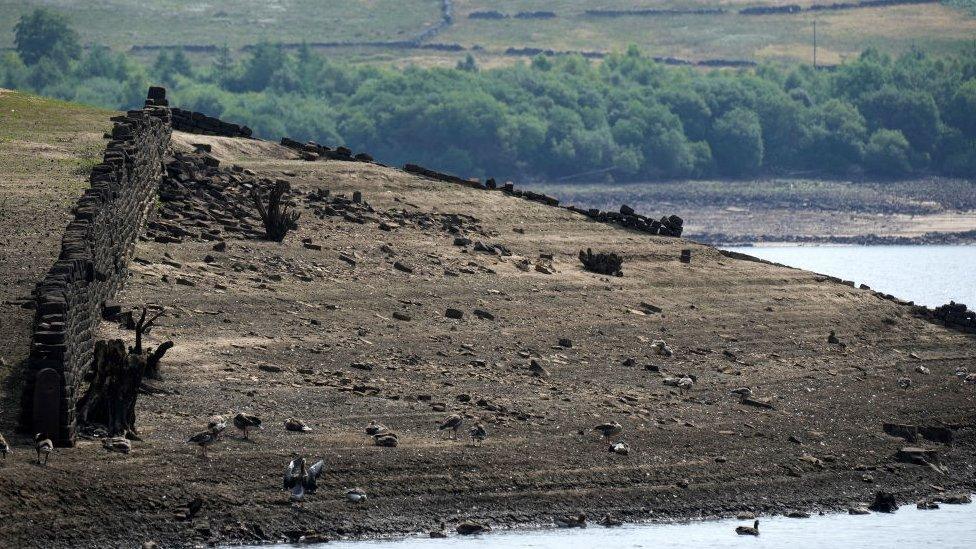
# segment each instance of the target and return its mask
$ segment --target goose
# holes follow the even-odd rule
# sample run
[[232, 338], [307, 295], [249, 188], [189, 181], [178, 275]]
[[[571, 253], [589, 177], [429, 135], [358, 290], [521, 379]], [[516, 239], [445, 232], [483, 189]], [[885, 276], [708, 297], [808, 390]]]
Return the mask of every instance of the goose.
[[469, 430], [469, 433], [472, 438], [480, 444], [486, 439], [488, 435], [488, 431], [480, 421], [476, 425]]
[[618, 442], [611, 445], [608, 450], [610, 452], [625, 456], [630, 454], [630, 448], [628, 444], [624, 442]]
[[227, 423], [226, 418], [220, 415], [216, 415], [211, 417], [208, 422], [208, 428], [212, 431], [219, 433], [223, 432], [227, 428]]
[[572, 515], [556, 517], [554, 520], [555, 526], [562, 528], [586, 528], [586, 514], [581, 514], [577, 516], [570, 516]]
[[463, 423], [463, 418], [457, 414], [453, 414], [446, 419], [438, 428], [441, 432], [442, 431], [450, 429], [453, 431], [453, 438], [457, 439], [459, 430]]
[[7, 456], [10, 451], [9, 445], [2, 434], [0, 434], [0, 453], [3, 457], [3, 461], [6, 461]]
[[38, 464], [41, 464], [41, 455], [44, 455], [43, 465], [47, 465], [51, 453], [53, 452], [54, 446], [52, 442], [49, 438], [44, 437], [41, 433], [37, 433], [34, 438]]
[[374, 421], [370, 421], [369, 425], [365, 429], [365, 434], [372, 436], [378, 434], [389, 431], [385, 426]]
[[447, 538], [446, 527], [445, 523], [442, 520], [439, 524], [439, 530], [431, 530], [429, 533], [429, 537], [433, 539], [440, 539]]
[[456, 525], [456, 532], [461, 535], [465, 536], [479, 534], [492, 531], [491, 530], [490, 526], [472, 521], [466, 521]]
[[260, 418], [256, 416], [242, 412], [237, 414], [234, 418], [233, 422], [236, 427], [243, 432], [243, 438], [248, 441], [248, 429], [253, 428], [261, 428], [261, 424], [262, 422]]
[[734, 395], [738, 395], [740, 401], [747, 399], [752, 396], [752, 390], [747, 387], [742, 387], [733, 390], [729, 393]]
[[354, 488], [346, 491], [346, 499], [351, 502], [356, 503], [362, 502], [367, 500], [367, 495], [365, 491], [360, 488]]
[[614, 421], [601, 424], [594, 427], [594, 430], [599, 431], [602, 435], [603, 438], [608, 440], [612, 437], [621, 433], [622, 431], [622, 426], [618, 423]]
[[613, 527], [622, 526], [624, 522], [617, 518], [611, 513], [607, 513], [599, 523], [601, 525], [608, 528]]
[[759, 521], [758, 519], [754, 521], [753, 526], [738, 526], [735, 531], [739, 535], [744, 535], [759, 536]]
[[284, 426], [287, 431], [300, 432], [308, 432], [312, 429], [306, 425], [302, 420], [292, 417], [284, 421]]
[[207, 458], [207, 448], [218, 440], [221, 432], [212, 428], [205, 431], [198, 432], [190, 437], [187, 441], [188, 444], [195, 444], [199, 446], [201, 450], [201, 458]]
[[291, 490], [290, 498], [292, 501], [299, 502], [303, 500], [305, 493], [314, 493], [317, 488], [317, 480], [321, 475], [324, 468], [324, 461], [320, 460], [307, 468], [305, 458], [301, 457], [296, 457], [291, 460], [286, 469], [283, 480], [283, 484], [284, 490]]
[[398, 446], [398, 434], [391, 432], [384, 432], [373, 435], [375, 445], [383, 447], [394, 447]]

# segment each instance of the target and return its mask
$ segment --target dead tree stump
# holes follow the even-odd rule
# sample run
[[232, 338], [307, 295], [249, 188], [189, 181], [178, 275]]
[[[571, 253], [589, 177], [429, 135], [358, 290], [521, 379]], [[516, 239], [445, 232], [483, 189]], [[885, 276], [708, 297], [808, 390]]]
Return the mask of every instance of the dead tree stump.
[[597, 273], [615, 276], [623, 276], [622, 269], [623, 258], [614, 253], [604, 253], [602, 252], [595, 254], [588, 248], [585, 252], [581, 250], [579, 253], [579, 259], [586, 270]]
[[265, 232], [267, 239], [278, 242], [283, 240], [288, 231], [297, 229], [297, 223], [300, 213], [289, 211], [289, 204], [284, 199], [286, 194], [290, 192], [290, 185], [288, 181], [278, 179], [268, 194], [266, 207], [260, 192], [256, 187], [251, 190], [252, 199], [265, 228]]
[[159, 363], [165, 354], [173, 345], [173, 341], [167, 341], [154, 350], [150, 348], [142, 351], [142, 336], [152, 325], [159, 313], [147, 322], [145, 308], [136, 327], [136, 344], [127, 350], [122, 339], [96, 341], [92, 379], [87, 391], [78, 404], [78, 417], [80, 425], [103, 426], [110, 437], [120, 436], [138, 440], [135, 409], [137, 397], [144, 378], [149, 377], [159, 377]]

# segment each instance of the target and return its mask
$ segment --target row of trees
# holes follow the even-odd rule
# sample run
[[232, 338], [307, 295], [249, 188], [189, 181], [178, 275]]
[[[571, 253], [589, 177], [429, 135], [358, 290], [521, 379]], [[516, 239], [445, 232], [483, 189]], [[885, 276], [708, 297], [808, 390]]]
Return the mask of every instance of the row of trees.
[[808, 171], [832, 175], [902, 176], [920, 172], [970, 176], [976, 169], [976, 54], [936, 59], [914, 50], [895, 59], [871, 50], [833, 70], [816, 71], [807, 66], [763, 66], [748, 70], [706, 72], [662, 66], [632, 48], [595, 63], [578, 56], [540, 57], [509, 67], [481, 71], [470, 56], [455, 69], [390, 68], [336, 63], [304, 47], [293, 52], [272, 44], [260, 44], [237, 60], [225, 48], [208, 67], [194, 67], [180, 50], [161, 52], [152, 66], [145, 66], [103, 47], [78, 48], [76, 33], [56, 14], [39, 10], [17, 24], [17, 53], [8, 53], [0, 63], [0, 85], [108, 107], [129, 107], [139, 104], [150, 81], [168, 84], [175, 104], [252, 126], [260, 136], [316, 140], [325, 144], [344, 144], [390, 163], [417, 162], [465, 175], [550, 179], [609, 175], [617, 179], [741, 177], [765, 173]]

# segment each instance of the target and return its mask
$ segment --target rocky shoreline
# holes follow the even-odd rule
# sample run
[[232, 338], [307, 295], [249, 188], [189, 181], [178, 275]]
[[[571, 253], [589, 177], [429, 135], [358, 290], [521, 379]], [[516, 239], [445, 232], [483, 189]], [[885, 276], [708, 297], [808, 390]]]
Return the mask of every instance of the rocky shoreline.
[[820, 236], [802, 235], [731, 235], [720, 233], [688, 233], [686, 237], [697, 242], [713, 246], [723, 247], [763, 245], [834, 245], [857, 246], [920, 245], [976, 245], [976, 230], [960, 232], [930, 232], [920, 236], [881, 236], [873, 234], [849, 236], [825, 235]]

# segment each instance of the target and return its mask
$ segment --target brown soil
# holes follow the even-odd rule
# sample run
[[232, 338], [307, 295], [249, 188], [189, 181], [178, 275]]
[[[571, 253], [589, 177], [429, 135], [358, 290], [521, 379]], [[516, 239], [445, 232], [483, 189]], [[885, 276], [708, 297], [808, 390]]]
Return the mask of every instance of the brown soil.
[[[224, 158], [275, 179], [290, 171], [293, 188], [301, 193], [324, 188], [348, 196], [358, 190], [376, 212], [364, 224], [304, 211], [297, 230], [280, 243], [228, 238], [226, 252], [213, 252], [211, 242], [140, 243], [130, 282], [120, 299], [130, 308], [154, 303], [167, 308], [148, 342], [176, 341], [163, 363], [162, 393], [139, 397], [137, 424], [143, 437], [128, 456], [106, 452], [96, 440], [55, 452], [47, 468], [30, 464], [31, 446], [25, 438], [10, 437], [15, 453], [0, 470], [0, 537], [13, 546], [74, 547], [128, 547], [152, 539], [164, 546], [279, 540], [314, 531], [330, 538], [410, 534], [471, 518], [499, 526], [551, 523], [553, 515], [584, 512], [597, 519], [607, 512], [633, 520], [844, 508], [885, 488], [906, 500], [941, 489], [974, 488], [976, 392], [954, 375], [958, 367], [976, 366], [976, 340], [915, 319], [908, 308], [810, 273], [724, 257], [715, 249], [672, 238], [653, 237], [590, 221], [580, 215], [507, 196], [432, 181], [373, 165], [329, 161], [301, 163], [273, 146], [229, 141], [215, 148]], [[954, 446], [935, 444], [947, 473], [893, 459], [904, 441], [883, 434], [884, 421], [958, 427]], [[231, 429], [203, 460], [184, 441], [214, 414], [232, 415], [241, 409], [263, 417], [266, 427], [245, 442]], [[281, 473], [294, 452], [327, 462], [318, 492], [296, 507], [281, 489]], [[458, 247], [439, 221], [444, 214], [463, 214], [469, 238], [507, 247], [515, 255], [504, 257]], [[451, 412], [465, 416], [465, 429], [481, 419], [491, 434], [482, 446], [448, 439], [435, 428]], [[583, 272], [576, 253], [587, 247], [624, 256], [623, 278]], [[611, 454], [592, 427], [606, 420], [620, 421], [630, 456]], [[373, 419], [399, 433], [397, 448], [377, 448], [362, 430]], [[737, 387], [751, 387], [756, 398], [770, 398], [772, 411], [744, 405], [729, 395]], [[519, 259], [535, 260], [552, 253], [555, 274], [520, 270]], [[687, 394], [665, 385], [663, 379], [688, 374], [698, 379]], [[205, 503], [193, 521], [173, 515], [198, 495]], [[282, 422], [294, 415], [313, 427], [309, 434], [286, 432]], [[343, 493], [354, 486], [367, 490], [368, 502], [348, 504]], [[650, 349], [653, 339], [665, 339], [675, 355], [666, 359]], [[527, 368], [535, 357], [552, 375], [534, 378]], [[104, 336], [133, 337], [106, 322]], [[692, 248], [692, 264], [677, 261], [682, 248]], [[379, 221], [401, 219], [399, 228], [380, 230]], [[444, 317], [448, 307], [465, 312], [461, 321]], [[660, 314], [640, 310], [642, 301], [663, 308]], [[832, 329], [847, 346], [827, 344]], [[495, 320], [479, 319], [474, 309], [489, 311]], [[913, 380], [908, 390], [898, 386], [902, 376]], [[303, 247], [306, 237], [322, 249]]]

